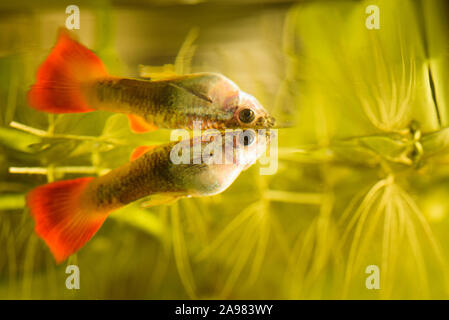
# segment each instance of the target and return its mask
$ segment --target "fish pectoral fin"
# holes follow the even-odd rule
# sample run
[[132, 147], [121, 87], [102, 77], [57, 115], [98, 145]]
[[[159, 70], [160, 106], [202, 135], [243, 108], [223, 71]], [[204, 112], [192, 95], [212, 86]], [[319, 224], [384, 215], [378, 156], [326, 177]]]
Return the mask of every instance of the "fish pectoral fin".
[[170, 85], [174, 87], [185, 91], [197, 97], [198, 98], [203, 100], [209, 103], [213, 103], [213, 101], [211, 97], [203, 90], [197, 90], [201, 87], [197, 87], [184, 84], [184, 83], [179, 82], [177, 83], [169, 83]]
[[153, 124], [147, 122], [143, 117], [129, 114], [128, 117], [131, 130], [136, 133], [143, 133], [153, 131], [158, 129], [158, 127]]
[[131, 154], [130, 159], [130, 161], [132, 161], [138, 158], [144, 154], [152, 150], [158, 146], [156, 145], [153, 145], [149, 146], [139, 146], [135, 148]]
[[165, 80], [174, 78], [179, 76], [179, 74], [175, 72], [175, 68], [173, 64], [166, 64], [162, 67], [158, 66], [153, 66], [139, 65], [139, 76], [143, 78], [154, 80]]
[[143, 208], [147, 208], [162, 205], [168, 205], [173, 203], [182, 197], [184, 197], [180, 195], [154, 195], [156, 196], [151, 196], [149, 200], [146, 201], [141, 203], [141, 207]]
[[215, 73], [195, 73], [182, 76], [167, 83], [178, 89], [183, 90], [211, 104], [217, 101], [217, 97], [225, 98], [227, 101], [231, 102], [238, 99], [240, 89], [228, 79], [222, 75]]

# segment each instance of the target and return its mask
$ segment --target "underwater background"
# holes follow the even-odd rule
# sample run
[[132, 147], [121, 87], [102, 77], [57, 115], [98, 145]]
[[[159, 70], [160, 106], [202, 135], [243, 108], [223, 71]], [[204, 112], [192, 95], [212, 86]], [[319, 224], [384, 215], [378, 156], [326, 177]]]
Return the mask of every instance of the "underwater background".
[[[193, 0], [29, 1], [1, 2], [0, 8], [0, 299], [408, 299], [449, 298], [449, 84], [449, 4], [445, 0], [335, 1], [199, 1]], [[127, 162], [135, 146], [169, 142], [170, 130], [135, 135], [130, 131], [126, 116], [102, 111], [83, 114], [49, 115], [28, 107], [25, 94], [35, 79], [36, 71], [55, 42], [58, 28], [65, 25], [69, 4], [80, 8], [80, 29], [73, 32], [104, 61], [111, 75], [138, 77], [140, 68], [149, 72], [220, 72], [233, 80], [245, 91], [255, 96], [285, 127], [278, 131], [278, 171], [272, 175], [259, 175], [259, 164], [244, 172], [227, 191], [217, 196], [181, 200], [173, 204], [144, 209], [137, 202], [111, 214], [94, 238], [67, 262], [57, 265], [43, 241], [33, 231], [34, 224], [23, 198], [33, 187], [57, 180], [99, 175]], [[80, 290], [66, 289], [67, 265], [80, 266]], [[367, 266], [378, 265], [380, 272], [380, 289], [366, 288]], [[366, 28], [367, 6], [379, 7], [380, 29]]]

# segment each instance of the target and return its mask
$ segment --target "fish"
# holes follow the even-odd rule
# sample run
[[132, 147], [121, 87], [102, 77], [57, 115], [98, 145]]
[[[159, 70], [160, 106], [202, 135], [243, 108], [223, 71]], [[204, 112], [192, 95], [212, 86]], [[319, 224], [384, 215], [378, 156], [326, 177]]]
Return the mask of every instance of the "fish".
[[[236, 180], [240, 173], [250, 167], [265, 152], [271, 136], [263, 130], [250, 130], [237, 130], [232, 134], [220, 132], [201, 136], [156, 146], [141, 146], [136, 149], [129, 162], [98, 177], [83, 177], [70, 180], [63, 180], [36, 187], [27, 194], [26, 202], [35, 223], [35, 231], [47, 244], [57, 263], [61, 262], [84, 246], [103, 224], [108, 214], [128, 204], [143, 198], [150, 198], [144, 203], [145, 207], [170, 203], [184, 197], [203, 197], [218, 194], [224, 191]], [[177, 161], [179, 154], [185, 152], [189, 161]]]
[[125, 78], [109, 75], [104, 64], [95, 54], [80, 43], [65, 29], [60, 29], [56, 44], [37, 72], [36, 81], [31, 87], [27, 95], [28, 104], [35, 109], [51, 113], [78, 113], [102, 110], [127, 114], [132, 131], [139, 133], [151, 131], [158, 128], [179, 129], [192, 129], [194, 122], [201, 123], [201, 129], [270, 128], [275, 124], [275, 120], [255, 97], [243, 91], [231, 80], [219, 73], [206, 72], [181, 75], [171, 75], [167, 78], [154, 80]]

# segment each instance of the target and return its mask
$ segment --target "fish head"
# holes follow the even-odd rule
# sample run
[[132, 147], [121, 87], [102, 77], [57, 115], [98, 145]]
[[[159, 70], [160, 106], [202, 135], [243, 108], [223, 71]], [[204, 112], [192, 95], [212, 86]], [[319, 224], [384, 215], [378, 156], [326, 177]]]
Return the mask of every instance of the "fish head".
[[273, 127], [275, 124], [275, 120], [255, 97], [245, 92], [241, 91], [237, 85], [231, 80], [220, 74], [214, 74], [213, 79], [210, 75], [210, 80], [211, 86], [208, 95], [215, 106], [219, 109], [224, 112], [225, 115], [229, 115], [231, 116], [224, 121], [224, 127], [236, 129], [239, 128], [265, 129]]
[[[253, 164], [265, 153], [271, 137], [270, 132], [265, 129], [237, 129], [239, 130], [234, 130], [235, 134], [234, 143], [234, 160], [233, 164], [237, 166], [243, 170], [247, 168]], [[227, 153], [224, 155], [227, 156]]]
[[226, 100], [227, 105], [222, 108], [231, 110], [232, 117], [224, 124], [228, 128], [236, 128], [267, 129], [273, 127], [275, 124], [275, 118], [269, 114], [269, 113], [255, 97], [243, 91], [239, 90], [238, 94]]
[[255, 97], [240, 90], [238, 104], [233, 117], [234, 123], [237, 123], [238, 128], [250, 128], [257, 129], [270, 128], [275, 125], [275, 120]]
[[220, 153], [220, 157], [204, 159], [204, 149], [203, 149], [202, 170], [195, 170], [196, 174], [189, 175], [188, 184], [191, 195], [198, 196], [204, 196], [217, 194], [222, 192], [230, 186], [240, 174], [244, 170], [248, 168], [253, 164], [265, 153], [270, 137], [265, 130], [258, 130], [249, 129], [245, 130], [234, 130], [214, 137], [216, 144], [214, 150], [211, 148], [208, 150]]

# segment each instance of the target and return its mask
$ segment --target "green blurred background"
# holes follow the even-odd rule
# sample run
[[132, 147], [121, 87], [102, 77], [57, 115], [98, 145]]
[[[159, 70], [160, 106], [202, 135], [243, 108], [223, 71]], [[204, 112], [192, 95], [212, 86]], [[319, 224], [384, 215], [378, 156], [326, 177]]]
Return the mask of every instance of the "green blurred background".
[[[449, 298], [448, 259], [449, 241], [449, 91], [447, 82], [449, 58], [449, 6], [445, 0], [335, 1], [201, 1], [189, 0], [75, 1], [18, 1], [0, 4], [0, 256], [0, 298], [7, 299], [321, 299]], [[167, 129], [136, 136], [129, 131], [126, 116], [102, 112], [53, 116], [38, 112], [27, 106], [26, 93], [39, 66], [55, 42], [58, 27], [65, 25], [67, 6], [74, 4], [80, 8], [80, 30], [74, 31], [82, 42], [95, 51], [114, 75], [137, 77], [140, 64], [151, 72], [170, 71], [185, 73], [204, 71], [221, 72], [257, 98], [287, 128], [279, 129], [279, 166], [276, 175], [260, 176], [258, 164], [243, 173], [227, 191], [214, 197], [182, 200], [174, 204], [143, 210], [137, 202], [111, 215], [97, 234], [82, 250], [57, 266], [44, 243], [33, 233], [33, 222], [24, 206], [24, 194], [35, 186], [51, 181], [101, 174], [128, 161], [131, 151], [138, 145], [168, 142], [170, 133]], [[67, 290], [65, 268], [71, 264], [80, 266], [81, 290]], [[367, 265], [380, 267], [380, 290], [368, 290], [365, 285]], [[379, 6], [380, 29], [366, 29], [367, 5]]]

